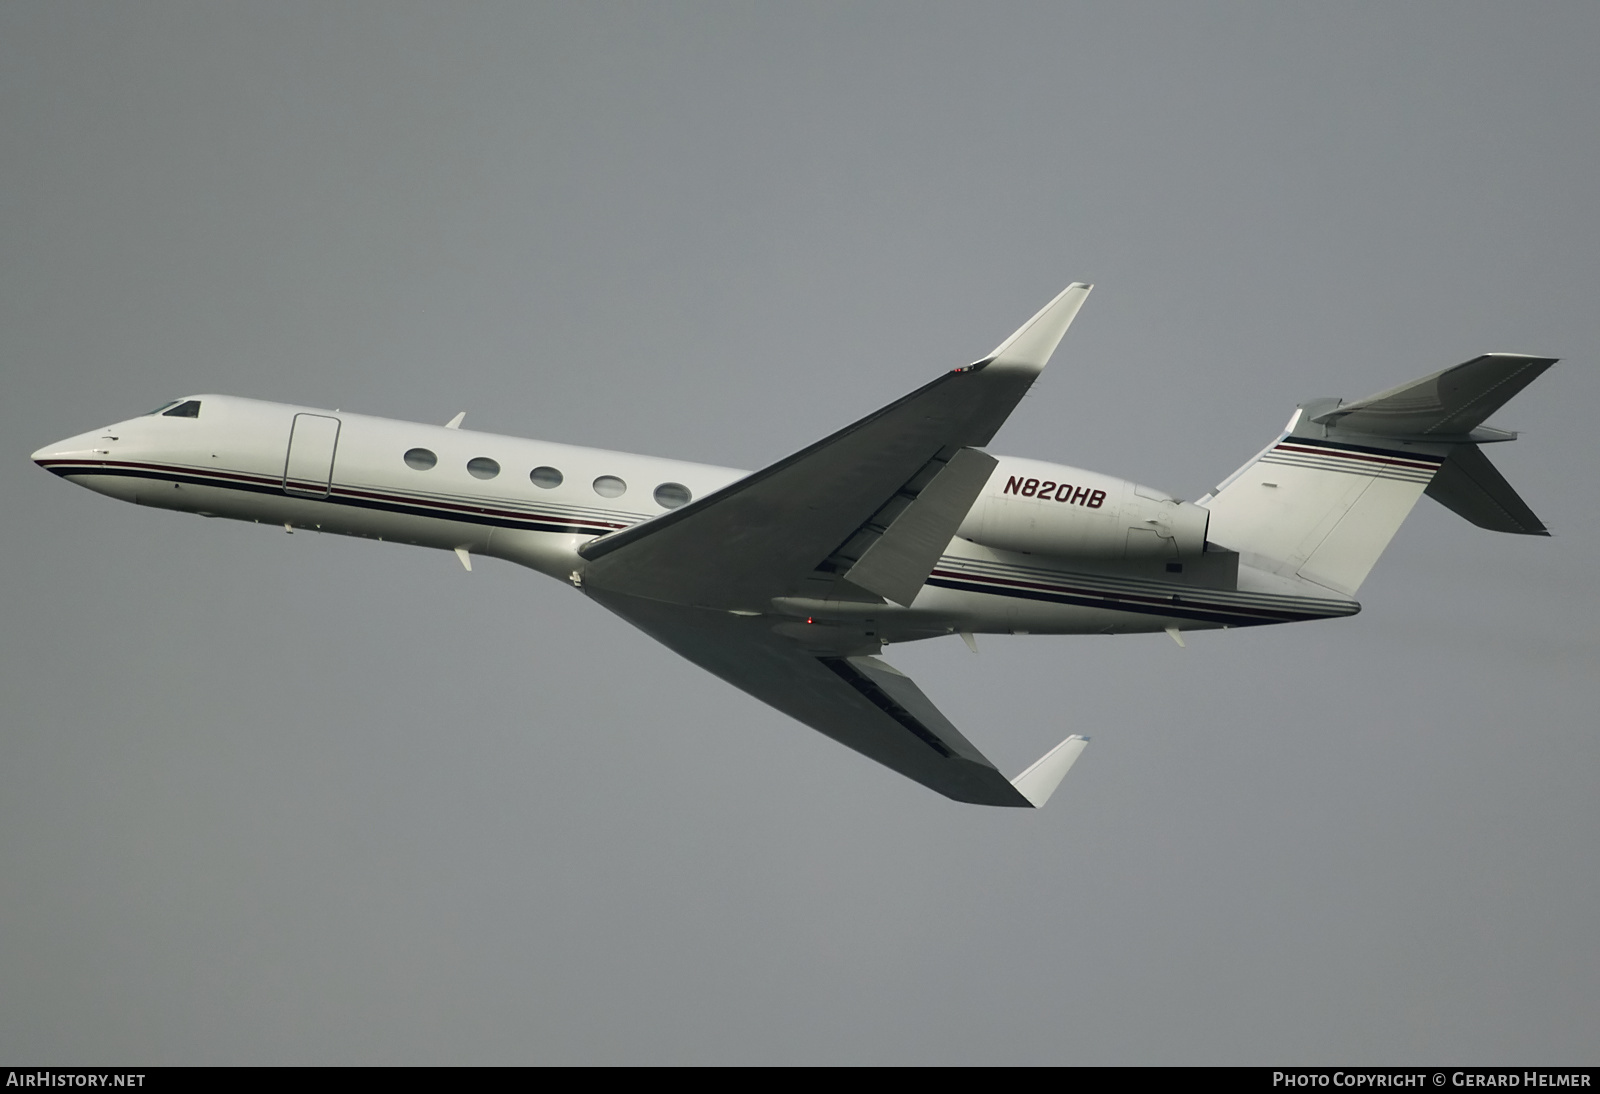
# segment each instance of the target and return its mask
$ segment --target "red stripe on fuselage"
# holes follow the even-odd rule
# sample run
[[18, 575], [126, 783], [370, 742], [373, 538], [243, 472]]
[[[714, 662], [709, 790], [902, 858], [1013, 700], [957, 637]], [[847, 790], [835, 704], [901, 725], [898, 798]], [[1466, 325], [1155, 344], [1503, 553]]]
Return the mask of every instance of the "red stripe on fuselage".
[[1176, 603], [1169, 597], [1121, 592], [1114, 592], [1006, 578], [997, 578], [961, 571], [955, 571], [936, 568], [931, 576], [995, 586], [999, 589], [1008, 586], [1013, 588], [1098, 599], [1109, 602], [1108, 607], [1114, 610], [1118, 601], [1132, 605], [1169, 608], [1199, 610], [1277, 619], [1286, 614], [1304, 614], [1305, 608], [1265, 609], [1198, 599], [1179, 599]]
[[1421, 462], [1417, 457], [1382, 456], [1329, 448], [1280, 444], [1274, 447], [1274, 451], [1285, 451], [1322, 456], [1328, 456], [1370, 463], [1385, 464], [1419, 470], [1437, 470], [1443, 461], [1429, 462]]
[[[586, 526], [589, 531], [604, 532], [630, 527], [626, 524], [597, 519], [473, 505], [334, 485], [326, 498], [306, 498], [302, 495], [299, 500], [336, 500], [341, 496], [384, 502], [393, 505], [434, 510], [443, 518], [453, 513], [500, 517], [512, 520]], [[74, 468], [72, 473], [93, 475], [97, 468], [124, 472], [142, 471], [193, 478], [218, 480], [216, 485], [245, 484], [279, 490], [283, 489], [283, 479], [214, 469], [129, 461], [63, 459], [38, 461], [45, 469]]]

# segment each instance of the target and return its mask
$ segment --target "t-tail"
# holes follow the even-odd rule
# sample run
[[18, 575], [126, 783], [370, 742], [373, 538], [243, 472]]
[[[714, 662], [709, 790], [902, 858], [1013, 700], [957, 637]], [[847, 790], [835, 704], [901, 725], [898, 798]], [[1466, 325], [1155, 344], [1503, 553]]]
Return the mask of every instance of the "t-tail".
[[1555, 363], [1556, 359], [1513, 354], [1490, 354], [1350, 404], [1325, 398], [1300, 405], [1281, 436], [1198, 504], [1210, 509], [1209, 540], [1240, 553], [1243, 564], [1353, 596], [1423, 492], [1479, 527], [1518, 534], [1548, 535], [1546, 528], [1481, 451], [1482, 444], [1515, 440], [1515, 433], [1484, 425], [1485, 419]]

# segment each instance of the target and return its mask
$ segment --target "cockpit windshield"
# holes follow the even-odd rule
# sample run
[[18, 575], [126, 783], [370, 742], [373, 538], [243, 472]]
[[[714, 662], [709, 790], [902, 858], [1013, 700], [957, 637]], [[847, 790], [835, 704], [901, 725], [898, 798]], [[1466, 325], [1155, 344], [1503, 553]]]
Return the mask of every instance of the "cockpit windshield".
[[144, 416], [167, 416], [197, 418], [200, 413], [201, 402], [197, 400], [175, 400], [159, 407]]

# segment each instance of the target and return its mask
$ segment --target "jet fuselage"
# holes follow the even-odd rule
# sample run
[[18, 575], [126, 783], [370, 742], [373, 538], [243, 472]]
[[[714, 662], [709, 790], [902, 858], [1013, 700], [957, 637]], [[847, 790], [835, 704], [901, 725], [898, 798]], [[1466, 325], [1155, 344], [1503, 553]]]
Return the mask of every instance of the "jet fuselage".
[[[42, 467], [92, 490], [137, 504], [278, 526], [403, 543], [507, 560], [581, 586], [586, 564], [577, 548], [599, 536], [650, 520], [744, 477], [734, 469], [208, 393], [47, 447], [32, 456]], [[1125, 480], [1037, 460], [998, 456], [998, 465], [931, 574], [909, 607], [874, 598], [813, 600], [798, 595], [745, 606], [741, 612], [866, 630], [886, 642], [961, 632], [1059, 634], [1153, 632], [1281, 622], [1354, 614], [1358, 605], [1331, 592], [1321, 596], [1238, 564], [1238, 556], [1206, 543], [1206, 510]]]

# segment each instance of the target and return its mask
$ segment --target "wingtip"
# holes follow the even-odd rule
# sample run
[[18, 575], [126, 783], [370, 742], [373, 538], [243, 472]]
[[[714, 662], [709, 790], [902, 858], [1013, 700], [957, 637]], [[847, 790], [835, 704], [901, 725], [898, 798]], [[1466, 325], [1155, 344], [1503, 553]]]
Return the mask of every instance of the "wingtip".
[[988, 363], [1004, 367], [1022, 368], [1034, 372], [1042, 370], [1069, 328], [1093, 286], [1087, 283], [1076, 282], [1069, 285], [984, 359]]
[[1068, 737], [1046, 753], [1010, 782], [1013, 787], [1036, 808], [1042, 808], [1050, 798], [1085, 747], [1090, 738], [1075, 734]]

